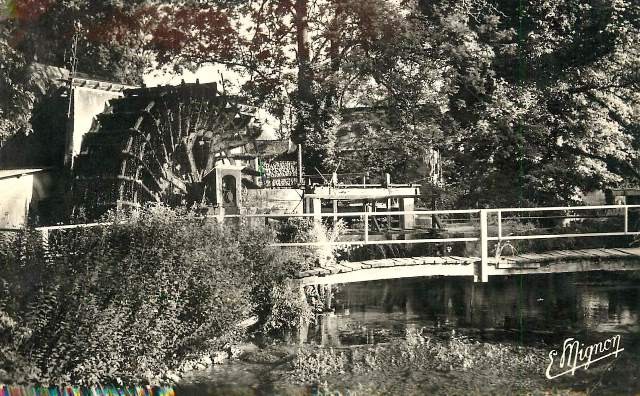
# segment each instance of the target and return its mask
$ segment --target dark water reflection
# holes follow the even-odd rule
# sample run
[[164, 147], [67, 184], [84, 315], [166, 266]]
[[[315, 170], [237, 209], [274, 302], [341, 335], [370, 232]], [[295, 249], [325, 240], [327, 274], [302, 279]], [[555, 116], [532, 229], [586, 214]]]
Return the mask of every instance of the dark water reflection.
[[[469, 384], [482, 394], [491, 394], [516, 380], [523, 386], [547, 395], [549, 388], [557, 386], [588, 393], [597, 388], [596, 394], [633, 394], [640, 389], [640, 379], [638, 375], [640, 348], [640, 271], [635, 273], [598, 272], [573, 274], [535, 275], [491, 278], [489, 284], [473, 283], [471, 279], [448, 277], [377, 281], [334, 286], [333, 313], [319, 316], [319, 323], [303, 331], [302, 340], [307, 343], [325, 345], [320, 350], [330, 351], [330, 347], [382, 343], [390, 341], [412, 344], [424, 342], [425, 338], [442, 335], [444, 340], [452, 334], [467, 336], [475, 342], [497, 345], [527, 344], [538, 348], [541, 357], [559, 346], [565, 337], [575, 337], [585, 342], [591, 339], [596, 343], [612, 333], [621, 335], [624, 351], [614, 372], [608, 371], [606, 364], [549, 382], [543, 376], [545, 362], [523, 375], [516, 360], [489, 374], [473, 371], [434, 372], [418, 370], [408, 377], [405, 370], [378, 371], [374, 378], [364, 378], [354, 374], [345, 379], [343, 374], [331, 380], [333, 385], [356, 389], [358, 384], [404, 390], [386, 392], [390, 394], [450, 394], [452, 383]], [[292, 369], [287, 358], [277, 363], [252, 363], [246, 359], [192, 374], [178, 388], [178, 395], [226, 395], [230, 394], [265, 395], [340, 394], [318, 392], [314, 381], [305, 380], [299, 385], [289, 385], [292, 378], [300, 384], [300, 377], [290, 377]], [[292, 356], [297, 344], [292, 341], [273, 347], [277, 350], [289, 349], [285, 355]], [[467, 389], [462, 384], [455, 389]], [[511, 353], [509, 359], [518, 357]]]
[[586, 273], [533, 275], [490, 278], [489, 284], [475, 283], [469, 278], [445, 277], [402, 279], [357, 283], [335, 286], [334, 304], [335, 314], [321, 315], [318, 325], [309, 327], [307, 335], [301, 335], [306, 342], [327, 345], [367, 344], [387, 341], [392, 338], [427, 332], [454, 331], [470, 334], [481, 339], [499, 339], [523, 342], [551, 342], [569, 335], [594, 336], [599, 333], [638, 334], [640, 310], [640, 273], [590, 272]]

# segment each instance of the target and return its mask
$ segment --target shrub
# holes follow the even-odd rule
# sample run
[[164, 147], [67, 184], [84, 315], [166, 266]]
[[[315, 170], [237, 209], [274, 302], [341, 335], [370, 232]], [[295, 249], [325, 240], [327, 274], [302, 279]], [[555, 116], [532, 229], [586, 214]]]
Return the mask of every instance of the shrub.
[[329, 242], [336, 242], [346, 233], [347, 227], [341, 219], [331, 226], [329, 226], [325, 223], [308, 218], [290, 218], [280, 224], [276, 229], [278, 240], [282, 242], [309, 242], [320, 243], [320, 245], [296, 247], [289, 250], [293, 255], [294, 253], [300, 262], [303, 269], [309, 269], [314, 267], [335, 264], [338, 258], [347, 257], [352, 249], [346, 246], [330, 245]]
[[[632, 237], [624, 236], [594, 237], [576, 237], [523, 240], [510, 240], [509, 236], [505, 236], [503, 241], [508, 241], [517, 253], [538, 252], [542, 252], [554, 250], [567, 250], [601, 248], [610, 248], [621, 247], [629, 245]], [[545, 229], [545, 228], [540, 229], [532, 224], [509, 223], [505, 228], [509, 229], [511, 234], [516, 235], [568, 234], [604, 233], [609, 232], [620, 232], [622, 227], [619, 219], [585, 219], [585, 220], [573, 222], [568, 225]], [[496, 244], [491, 242], [489, 252], [494, 253], [496, 248]], [[503, 251], [510, 255], [510, 248]]]
[[29, 380], [17, 372], [37, 372], [41, 383], [112, 384], [122, 381], [126, 383], [159, 383], [164, 375], [179, 369], [185, 361], [209, 354], [244, 335], [237, 324], [255, 314], [272, 330], [295, 321], [290, 317], [301, 310], [287, 312], [287, 318], [272, 309], [289, 305], [284, 281], [299, 268], [293, 256], [269, 245], [275, 238], [274, 233], [241, 219], [242, 224], [219, 224], [214, 220], [205, 220], [190, 211], [159, 206], [133, 212], [126, 218], [111, 217], [112, 226], [53, 230], [44, 245], [40, 233], [28, 229], [0, 242], [0, 331], [4, 348], [0, 363], [5, 371], [13, 371], [13, 381]]

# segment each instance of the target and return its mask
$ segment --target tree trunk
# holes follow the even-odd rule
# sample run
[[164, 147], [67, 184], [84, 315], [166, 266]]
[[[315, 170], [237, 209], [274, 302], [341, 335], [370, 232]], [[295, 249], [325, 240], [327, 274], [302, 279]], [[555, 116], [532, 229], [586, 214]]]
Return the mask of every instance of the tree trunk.
[[308, 23], [308, 0], [296, 0], [295, 5], [295, 22], [297, 37], [298, 78], [298, 117], [297, 126], [294, 134], [293, 139], [296, 144], [305, 143], [306, 131], [310, 125], [310, 116], [313, 105], [313, 97], [312, 86], [313, 76], [310, 64], [310, 59]]

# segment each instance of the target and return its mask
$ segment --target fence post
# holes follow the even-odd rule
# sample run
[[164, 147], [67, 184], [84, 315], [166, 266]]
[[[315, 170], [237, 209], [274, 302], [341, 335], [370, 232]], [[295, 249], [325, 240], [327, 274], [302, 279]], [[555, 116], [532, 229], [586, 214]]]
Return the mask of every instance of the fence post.
[[628, 206], [625, 205], [624, 210], [624, 233], [627, 234], [628, 234]]
[[500, 241], [502, 238], [502, 217], [501, 210], [498, 210], [497, 213], [498, 232], [498, 240]]
[[298, 144], [298, 154], [297, 162], [298, 170], [298, 181], [301, 186], [303, 185], [303, 171], [302, 150], [302, 144]]
[[312, 198], [310, 201], [312, 206], [311, 211], [314, 215], [314, 221], [317, 222], [321, 222], [322, 220], [322, 215], [321, 217], [322, 212], [321, 203], [321, 199], [317, 198]]
[[369, 215], [368, 217], [369, 208], [367, 203], [365, 203], [364, 206], [364, 242], [367, 243], [369, 242]]
[[487, 209], [480, 209], [480, 248], [481, 252], [480, 273], [480, 281], [484, 283], [484, 282], [488, 282], [488, 230], [487, 213]]

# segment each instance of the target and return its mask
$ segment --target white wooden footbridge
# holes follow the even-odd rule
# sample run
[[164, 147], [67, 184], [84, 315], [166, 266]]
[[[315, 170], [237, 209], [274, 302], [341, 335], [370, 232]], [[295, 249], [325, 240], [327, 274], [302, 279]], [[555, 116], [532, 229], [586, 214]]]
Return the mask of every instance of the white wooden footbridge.
[[[328, 218], [330, 222], [339, 219], [357, 219], [359, 226], [355, 233], [346, 233], [342, 238], [312, 242], [275, 243], [283, 248], [309, 246], [324, 247], [329, 246], [342, 247], [376, 245], [437, 245], [463, 243], [478, 255], [451, 255], [445, 250], [438, 256], [390, 257], [381, 259], [357, 261], [343, 261], [321, 265], [298, 273], [297, 278], [302, 285], [348, 283], [374, 280], [428, 276], [468, 276], [477, 281], [487, 282], [490, 276], [567, 272], [640, 270], [640, 248], [631, 248], [628, 242], [612, 247], [607, 238], [640, 235], [638, 220], [640, 212], [640, 205], [606, 205], [594, 206], [445, 210], [432, 211], [426, 210], [338, 213], [334, 212], [291, 215], [279, 215], [265, 214], [245, 216], [256, 218], [277, 218], [310, 217], [319, 222]], [[413, 224], [426, 216], [465, 217], [467, 221], [457, 225], [453, 221], [451, 230], [463, 230], [460, 237], [422, 237], [429, 230], [417, 227], [411, 230], [404, 228], [392, 228], [393, 218], [397, 218], [399, 224]], [[515, 241], [592, 238], [591, 245], [602, 245], [598, 248], [566, 250], [552, 250], [535, 253], [519, 253], [511, 247]], [[564, 222], [575, 227], [530, 228], [513, 235], [514, 223], [541, 220]], [[576, 232], [568, 230], [580, 229], [580, 220], [591, 219], [591, 227], [607, 220], [606, 231]], [[381, 218], [388, 225], [386, 229], [380, 226], [372, 227]], [[409, 216], [414, 217], [409, 222], [405, 219]]]
[[[640, 248], [630, 247], [629, 242], [634, 235], [639, 235], [640, 205], [616, 205], [592, 206], [446, 210], [370, 211], [371, 207], [364, 205], [365, 211], [355, 212], [321, 212], [290, 214], [241, 214], [214, 216], [219, 222], [233, 222], [239, 219], [254, 219], [249, 221], [269, 223], [277, 219], [310, 218], [317, 222], [333, 223], [341, 218], [353, 226], [336, 239], [305, 242], [277, 242], [272, 245], [284, 248], [315, 247], [331, 247], [340, 248], [370, 246], [404, 246], [463, 244], [466, 252], [477, 253], [457, 255], [444, 249], [438, 255], [419, 255], [408, 257], [389, 257], [371, 260], [330, 262], [300, 272], [295, 276], [301, 285], [335, 284], [397, 278], [432, 276], [468, 276], [479, 282], [487, 282], [491, 276], [567, 272], [640, 270]], [[554, 250], [532, 253], [519, 253], [510, 245], [522, 240], [569, 239], [591, 239], [591, 245], [602, 245], [591, 249]], [[431, 227], [420, 227], [420, 220], [439, 215], [451, 232], [460, 236], [449, 237]], [[525, 227], [524, 231], [514, 224], [542, 220], [576, 224], [571, 228], [561, 225], [544, 228]], [[106, 223], [38, 227], [45, 239], [51, 231], [69, 228], [101, 226]], [[584, 219], [590, 219], [591, 228], [599, 223], [604, 230], [576, 232]], [[628, 237], [620, 246], [611, 246], [611, 237]], [[418, 224], [410, 229], [405, 224]], [[1, 231], [16, 231], [7, 229]]]

